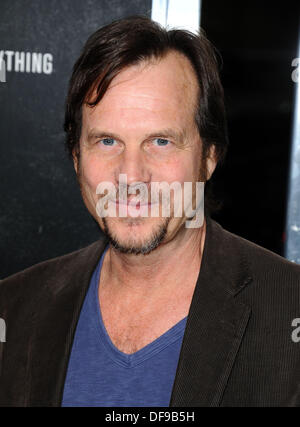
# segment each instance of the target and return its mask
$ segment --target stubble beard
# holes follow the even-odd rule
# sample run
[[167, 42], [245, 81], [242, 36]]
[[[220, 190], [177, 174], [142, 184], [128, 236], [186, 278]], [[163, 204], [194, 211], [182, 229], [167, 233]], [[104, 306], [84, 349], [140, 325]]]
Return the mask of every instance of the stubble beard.
[[103, 219], [103, 231], [107, 236], [113, 248], [124, 254], [144, 255], [148, 254], [157, 248], [161, 243], [164, 239], [167, 233], [170, 218], [164, 218], [162, 222], [157, 226], [153, 230], [150, 237], [146, 238], [141, 242], [137, 242], [137, 239], [133, 239], [126, 242], [121, 242], [117, 235], [113, 230], [111, 226], [105, 217]]

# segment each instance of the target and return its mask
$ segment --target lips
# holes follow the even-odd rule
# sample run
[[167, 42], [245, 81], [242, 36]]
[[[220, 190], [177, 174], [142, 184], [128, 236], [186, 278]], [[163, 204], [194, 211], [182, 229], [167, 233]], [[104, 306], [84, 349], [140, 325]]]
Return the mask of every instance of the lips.
[[134, 200], [134, 198], [132, 197], [126, 200], [122, 200], [116, 199], [118, 200], [113, 200], [111, 201], [117, 205], [119, 205], [132, 206], [138, 208], [142, 206], [150, 206], [158, 203], [156, 202], [152, 202], [152, 203], [147, 201], [143, 202]]
[[130, 201], [132, 200], [125, 202], [127, 201], [121, 201], [117, 200], [112, 202], [116, 204], [116, 205], [120, 205], [131, 206], [138, 208], [142, 206], [151, 206], [152, 204], [148, 202], [149, 203], [143, 203], [134, 201]]

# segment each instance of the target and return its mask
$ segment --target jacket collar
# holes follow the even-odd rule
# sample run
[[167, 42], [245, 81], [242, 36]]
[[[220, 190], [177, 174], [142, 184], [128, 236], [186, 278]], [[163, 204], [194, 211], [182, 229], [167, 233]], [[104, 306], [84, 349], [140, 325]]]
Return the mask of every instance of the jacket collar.
[[[246, 260], [241, 250], [238, 238], [227, 232], [207, 216], [206, 236], [201, 267], [190, 309], [171, 398], [170, 406], [217, 406], [220, 402], [250, 315], [250, 308], [238, 301], [236, 296], [251, 279]], [[65, 379], [74, 336], [82, 305], [94, 270], [107, 244], [105, 237], [85, 249], [63, 257], [57, 267], [57, 272], [48, 280], [47, 287], [48, 291], [37, 303], [35, 329], [32, 334], [32, 338], [27, 373], [28, 394], [26, 401], [26, 406], [61, 406]]]
[[241, 239], [224, 230], [219, 224], [207, 217], [207, 224], [206, 235], [201, 266], [189, 313], [171, 398], [170, 406], [219, 406], [242, 339], [249, 319], [251, 310], [248, 306], [238, 301], [238, 295], [251, 280], [247, 262], [241, 243]]

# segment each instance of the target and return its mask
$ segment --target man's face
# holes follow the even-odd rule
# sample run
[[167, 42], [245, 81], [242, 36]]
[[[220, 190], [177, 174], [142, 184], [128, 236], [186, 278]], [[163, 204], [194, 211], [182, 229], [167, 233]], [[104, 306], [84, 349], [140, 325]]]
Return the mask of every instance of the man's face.
[[[185, 215], [179, 218], [172, 215], [168, 218], [162, 216], [160, 211], [159, 217], [151, 217], [151, 205], [141, 206], [140, 209], [149, 209], [147, 217], [139, 215], [134, 217], [129, 214], [124, 218], [118, 216], [120, 205], [116, 205], [117, 217], [100, 218], [95, 209], [100, 196], [96, 194], [97, 185], [104, 181], [113, 183], [119, 191], [119, 174], [126, 174], [128, 187], [134, 183], [143, 183], [148, 186], [150, 199], [150, 187], [153, 182], [181, 183], [205, 180], [203, 173], [207, 167], [208, 179], [216, 166], [213, 157], [202, 162], [202, 144], [194, 118], [197, 100], [198, 88], [196, 75], [188, 59], [179, 53], [170, 52], [163, 59], [144, 62], [123, 70], [112, 82], [102, 100], [94, 108], [84, 105], [82, 111], [82, 131], [80, 141], [80, 163], [74, 160], [75, 168], [79, 178], [82, 195], [87, 208], [102, 228], [110, 237], [115, 246], [124, 252], [138, 253], [148, 253], [160, 244], [168, 242], [184, 229]], [[128, 201], [134, 196], [128, 195]]]

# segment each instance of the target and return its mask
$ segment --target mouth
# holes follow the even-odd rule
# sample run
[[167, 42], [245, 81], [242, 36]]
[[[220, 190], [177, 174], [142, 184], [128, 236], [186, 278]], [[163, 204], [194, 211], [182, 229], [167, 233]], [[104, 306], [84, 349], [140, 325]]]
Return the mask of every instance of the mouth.
[[141, 207], [151, 207], [152, 205], [156, 205], [159, 203], [157, 202], [148, 202], [134, 201], [132, 197], [131, 199], [127, 200], [122, 200], [116, 199], [118, 200], [112, 200], [112, 203], [116, 204], [117, 206], [120, 205], [130, 207], [134, 207], [137, 209], [139, 209]]
[[[133, 218], [142, 217], [152, 217], [153, 209], [157, 209], [158, 203], [145, 201], [138, 201], [131, 198], [128, 200], [111, 200], [111, 206], [114, 206], [117, 211], [117, 216], [124, 217], [129, 217]], [[154, 214], [155, 217], [158, 214]]]
[[118, 202], [113, 202], [118, 206], [125, 206], [134, 208], [138, 209], [142, 207], [150, 207], [153, 205], [150, 203], [132, 202], [122, 202], [116, 201]]

